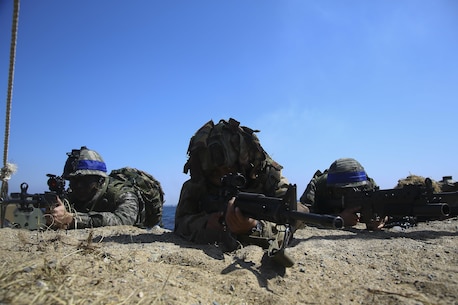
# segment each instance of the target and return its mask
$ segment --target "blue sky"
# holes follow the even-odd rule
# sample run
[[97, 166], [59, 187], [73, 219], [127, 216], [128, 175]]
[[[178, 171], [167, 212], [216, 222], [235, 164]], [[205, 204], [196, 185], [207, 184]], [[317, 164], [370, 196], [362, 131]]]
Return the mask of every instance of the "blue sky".
[[[125, 166], [136, 167], [147, 171], [161, 181], [165, 191], [166, 205], [176, 205], [183, 182], [189, 178], [182, 172], [190, 137], [207, 121], [234, 118], [244, 125], [261, 131], [258, 135], [266, 151], [284, 167], [283, 174], [298, 187], [299, 197], [317, 169], [324, 170], [337, 158], [352, 157], [360, 161], [369, 175], [383, 188], [393, 188], [401, 177], [416, 174], [439, 180], [445, 175], [458, 177], [456, 132], [458, 89], [458, 2], [453, 0], [315, 1], [234, 0], [230, 1], [88, 0], [21, 0], [8, 154], [8, 161], [18, 165], [18, 170], [9, 182], [9, 192], [17, 192], [22, 181], [29, 183], [29, 192], [47, 191], [47, 173], [61, 174], [67, 152], [84, 145], [99, 152], [110, 170]], [[4, 112], [0, 117], [1, 127], [5, 124], [12, 9], [13, 0], [0, 0], [0, 85]]]

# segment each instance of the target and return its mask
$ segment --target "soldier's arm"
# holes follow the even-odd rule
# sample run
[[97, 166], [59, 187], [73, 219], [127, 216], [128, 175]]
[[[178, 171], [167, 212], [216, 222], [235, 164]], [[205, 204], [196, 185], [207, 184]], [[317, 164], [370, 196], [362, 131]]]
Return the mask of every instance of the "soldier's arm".
[[222, 214], [217, 212], [209, 214], [202, 210], [199, 205], [199, 201], [203, 191], [200, 185], [191, 181], [188, 181], [183, 184], [180, 195], [179, 201], [176, 209], [175, 220], [175, 225], [174, 232], [185, 239], [197, 243], [211, 243], [221, 240], [221, 236], [225, 234], [229, 234], [229, 232], [224, 231], [224, 227], [218, 223], [217, 218]]
[[138, 197], [131, 192], [126, 192], [121, 194], [116, 201], [116, 209], [111, 212], [101, 212], [93, 211], [86, 213], [82, 213], [78, 212], [74, 214], [74, 221], [68, 228], [85, 228], [106, 226], [127, 225], [135, 225], [139, 211]]

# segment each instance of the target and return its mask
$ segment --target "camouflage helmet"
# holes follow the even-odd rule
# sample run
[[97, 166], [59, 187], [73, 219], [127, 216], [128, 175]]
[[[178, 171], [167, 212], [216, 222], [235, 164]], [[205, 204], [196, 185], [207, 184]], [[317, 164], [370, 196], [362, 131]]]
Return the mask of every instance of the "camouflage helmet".
[[341, 158], [333, 162], [330, 167], [327, 174], [327, 186], [334, 186], [343, 188], [348, 187], [357, 187], [362, 186], [368, 184], [368, 178], [366, 173], [363, 167], [359, 162], [352, 158]]
[[104, 161], [100, 155], [96, 151], [88, 149], [86, 146], [83, 146], [79, 149], [73, 149], [72, 152], [67, 153], [68, 157], [64, 167], [64, 171], [62, 177], [66, 179], [77, 176], [94, 175], [105, 177], [108, 177], [107, 172], [106, 165]]
[[190, 140], [188, 151], [189, 158], [184, 167], [184, 173], [190, 172], [192, 178], [196, 178], [206, 176], [219, 167], [227, 167], [232, 168], [248, 177], [255, 175], [256, 172], [265, 166], [268, 155], [261, 146], [259, 140], [255, 134], [256, 131], [244, 126], [240, 126], [239, 122], [230, 117], [229, 121], [221, 120], [216, 124], [210, 121], [203, 125]]
[[[426, 184], [427, 179], [424, 177], [419, 175], [411, 174], [406, 177], [401, 179], [399, 179], [397, 185], [393, 188], [398, 189], [402, 188], [407, 185], [421, 185], [425, 186], [427, 183]], [[440, 183], [437, 182], [431, 179], [431, 189], [436, 193], [441, 191], [441, 187]]]

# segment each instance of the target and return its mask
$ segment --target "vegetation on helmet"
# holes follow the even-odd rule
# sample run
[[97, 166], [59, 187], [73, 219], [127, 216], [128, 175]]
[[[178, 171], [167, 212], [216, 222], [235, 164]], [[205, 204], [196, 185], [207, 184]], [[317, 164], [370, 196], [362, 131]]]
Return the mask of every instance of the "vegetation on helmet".
[[197, 179], [210, 176], [215, 171], [222, 168], [226, 168], [231, 172], [237, 172], [242, 174], [249, 179], [254, 179], [259, 171], [263, 170], [269, 160], [273, 163], [271, 159], [261, 146], [259, 140], [255, 134], [259, 130], [253, 130], [244, 126], [240, 126], [241, 123], [230, 117], [229, 121], [221, 120], [216, 124], [211, 120], [205, 124], [194, 134], [189, 143], [188, 152], [189, 157], [184, 167], [184, 173], [190, 173], [192, 179]]
[[[413, 174], [411, 174], [406, 177], [401, 179], [399, 179], [397, 185], [393, 188], [398, 189], [405, 187], [403, 186], [412, 185], [420, 185], [424, 186], [426, 185], [425, 180], [426, 182], [426, 178], [422, 176]], [[431, 179], [433, 192], [434, 191], [436, 193], [441, 191], [441, 188], [439, 184], [435, 181]]]

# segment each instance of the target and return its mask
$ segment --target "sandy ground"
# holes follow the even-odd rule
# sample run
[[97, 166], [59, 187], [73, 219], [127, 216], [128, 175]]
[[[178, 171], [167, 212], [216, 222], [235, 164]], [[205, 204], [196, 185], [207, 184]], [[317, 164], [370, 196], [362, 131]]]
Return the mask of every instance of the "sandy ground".
[[295, 238], [287, 252], [296, 262], [291, 268], [280, 267], [264, 255], [263, 250], [255, 245], [224, 255], [216, 245], [199, 246], [183, 241], [167, 229], [144, 230], [133, 227], [110, 227], [86, 230], [40, 232], [6, 228], [0, 230], [0, 304], [274, 304], [458, 304], [458, 217], [446, 220], [422, 223], [415, 227], [406, 229], [394, 228], [376, 232], [367, 232], [362, 225], [346, 230], [332, 230], [307, 227], [296, 232]]

